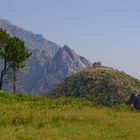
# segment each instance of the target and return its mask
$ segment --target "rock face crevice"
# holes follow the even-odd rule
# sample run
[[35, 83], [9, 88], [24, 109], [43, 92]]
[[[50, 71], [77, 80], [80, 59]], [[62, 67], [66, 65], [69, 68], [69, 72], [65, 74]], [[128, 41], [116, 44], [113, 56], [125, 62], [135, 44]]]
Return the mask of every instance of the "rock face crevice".
[[87, 60], [83, 57], [78, 55], [66, 45], [63, 47], [53, 42], [46, 39], [41, 35], [39, 34], [35, 34], [30, 31], [25, 30], [19, 27], [14, 25], [8, 21], [6, 20], [0, 19], [0, 28], [2, 28], [6, 30], [11, 36], [14, 36], [19, 38], [24, 41], [25, 41], [25, 44], [30, 51], [32, 52], [32, 56], [31, 57], [27, 62], [27, 66], [25, 70], [24, 70], [26, 74], [25, 74], [23, 78], [19, 84], [23, 87], [19, 86], [19, 92], [21, 92], [30, 93], [38, 95], [42, 95], [51, 88], [58, 83], [59, 83], [72, 74], [86, 67], [89, 67], [93, 65]]

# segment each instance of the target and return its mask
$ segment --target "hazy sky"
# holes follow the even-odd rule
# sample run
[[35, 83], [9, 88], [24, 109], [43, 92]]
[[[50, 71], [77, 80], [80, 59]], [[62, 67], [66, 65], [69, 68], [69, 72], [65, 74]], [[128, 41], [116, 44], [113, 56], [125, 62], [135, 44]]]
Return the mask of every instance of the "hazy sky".
[[6, 19], [19, 26], [37, 33], [43, 34], [46, 38], [55, 42], [61, 45], [67, 44], [77, 52], [93, 62], [98, 60], [102, 61], [103, 65], [112, 66], [119, 69], [124, 71], [140, 79], [140, 61], [139, 63], [140, 55], [140, 0], [0, 0], [0, 18]]

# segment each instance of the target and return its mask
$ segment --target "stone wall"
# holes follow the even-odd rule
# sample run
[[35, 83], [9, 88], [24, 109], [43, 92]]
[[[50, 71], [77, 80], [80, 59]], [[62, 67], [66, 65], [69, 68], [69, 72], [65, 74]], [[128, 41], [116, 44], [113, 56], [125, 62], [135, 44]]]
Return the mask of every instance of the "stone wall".
[[100, 61], [93, 63], [93, 68], [100, 68], [101, 66], [101, 61]]

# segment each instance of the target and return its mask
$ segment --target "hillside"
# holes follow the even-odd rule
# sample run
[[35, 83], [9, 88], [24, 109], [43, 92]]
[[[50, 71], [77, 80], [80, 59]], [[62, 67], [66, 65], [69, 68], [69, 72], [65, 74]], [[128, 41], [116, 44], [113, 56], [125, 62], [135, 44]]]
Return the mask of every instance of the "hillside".
[[11, 94], [1, 91], [0, 92], [0, 139], [3, 140], [63, 140], [76, 140], [74, 139], [83, 140], [115, 140], [119, 139], [124, 140], [139, 140], [140, 119], [140, 113], [130, 112], [128, 107], [123, 106], [119, 106], [115, 108], [109, 109], [111, 108], [99, 107], [95, 107], [88, 101], [80, 99], [70, 98], [66, 98], [52, 99], [41, 97], [28, 96], [21, 94], [16, 95]]
[[46, 95], [58, 97], [61, 96], [67, 96], [81, 98], [85, 98], [87, 99], [96, 101], [97, 103], [109, 106], [112, 106], [117, 104], [126, 102], [127, 101], [131, 93], [132, 94], [135, 89], [140, 90], [140, 81], [130, 76], [123, 72], [109, 68], [101, 67], [103, 68], [87, 68], [73, 75], [68, 78], [63, 82], [57, 86], [52, 90], [46, 94]]
[[[30, 93], [38, 95], [42, 95], [57, 84], [63, 81], [66, 77], [70, 76], [73, 72], [76, 72], [86, 67], [90, 67], [92, 65], [91, 64], [88, 60], [83, 57], [79, 55], [69, 47], [66, 45], [63, 47], [45, 38], [41, 35], [39, 34], [35, 34], [30, 31], [28, 31], [17, 26], [6, 20], [0, 19], [0, 28], [6, 29], [6, 30], [11, 36], [15, 36], [19, 38], [24, 41], [25, 41], [25, 44], [30, 51], [32, 52], [32, 56], [31, 57], [27, 62], [27, 66], [24, 71], [24, 75], [21, 79], [18, 87], [17, 92]], [[5, 87], [2, 89], [10, 89], [10, 87]]]

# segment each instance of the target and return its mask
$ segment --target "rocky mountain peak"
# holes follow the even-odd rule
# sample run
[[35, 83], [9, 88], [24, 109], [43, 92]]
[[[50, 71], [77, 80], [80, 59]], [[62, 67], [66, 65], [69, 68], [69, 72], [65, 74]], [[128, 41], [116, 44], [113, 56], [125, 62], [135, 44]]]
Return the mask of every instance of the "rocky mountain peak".
[[22, 80], [21, 84], [23, 88], [18, 91], [23, 92], [30, 93], [34, 93], [37, 95], [41, 95], [43, 94], [54, 86], [62, 81], [67, 77], [83, 68], [88, 67], [93, 65], [87, 60], [83, 57], [76, 54], [71, 48], [66, 45], [63, 47], [53, 42], [46, 39], [40, 34], [35, 34], [30, 31], [25, 30], [17, 26], [12, 24], [11, 22], [1, 19], [0, 20], [0, 28], [2, 28], [6, 30], [11, 36], [14, 36], [19, 38], [24, 41], [28, 49], [32, 52], [32, 56], [31, 57], [27, 63], [27, 66], [25, 71], [27, 71], [26, 74]]
[[68, 48], [68, 45], [64, 45], [63, 49], [66, 51], [73, 61], [75, 61], [76, 60], [78, 56], [75, 52], [76, 51], [72, 50], [69, 46]]

